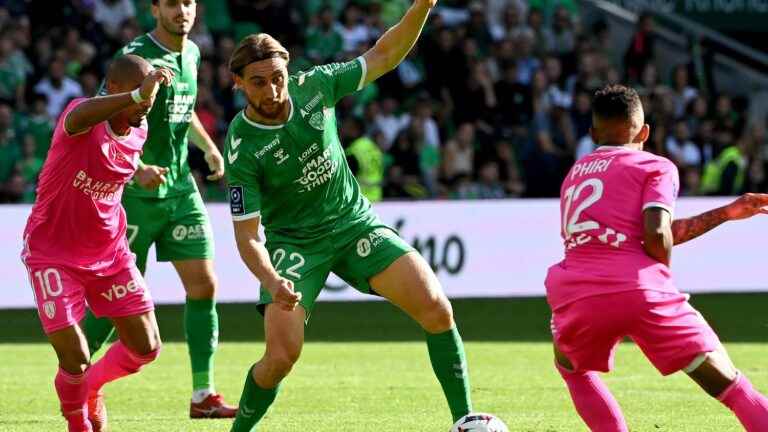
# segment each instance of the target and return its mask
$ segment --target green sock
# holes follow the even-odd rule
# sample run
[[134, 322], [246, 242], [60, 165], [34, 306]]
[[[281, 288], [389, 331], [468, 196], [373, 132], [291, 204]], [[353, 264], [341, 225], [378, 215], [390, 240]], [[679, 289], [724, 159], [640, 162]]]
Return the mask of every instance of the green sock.
[[270, 406], [274, 401], [279, 390], [279, 386], [273, 389], [263, 389], [257, 385], [252, 376], [252, 368], [250, 368], [246, 377], [242, 394], [240, 400], [238, 412], [230, 432], [253, 432], [257, 423], [265, 414]]
[[184, 317], [186, 337], [191, 364], [193, 390], [214, 389], [213, 371], [214, 355], [218, 342], [218, 317], [214, 299], [195, 299], [187, 298]]
[[114, 331], [113, 323], [108, 318], [98, 318], [94, 316], [90, 309], [88, 309], [85, 318], [82, 323], [82, 328], [86, 337], [89, 349], [91, 355], [93, 355], [107, 342]]
[[452, 415], [455, 422], [472, 411], [471, 403], [469, 379], [465, 354], [462, 339], [455, 327], [445, 332], [437, 334], [426, 334], [427, 344], [433, 370], [442, 387]]

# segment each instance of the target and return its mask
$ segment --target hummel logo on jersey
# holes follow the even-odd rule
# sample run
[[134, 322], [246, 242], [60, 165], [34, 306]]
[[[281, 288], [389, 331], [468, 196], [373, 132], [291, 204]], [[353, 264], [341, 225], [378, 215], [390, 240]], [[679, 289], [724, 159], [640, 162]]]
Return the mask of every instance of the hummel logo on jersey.
[[125, 285], [114, 285], [106, 292], [102, 292], [101, 295], [110, 302], [114, 300], [121, 299], [129, 293], [140, 291], [142, 289], [140, 285], [135, 282], [137, 281], [131, 280]]
[[235, 151], [240, 144], [243, 138], [239, 138], [235, 139], [232, 135], [230, 142], [230, 148], [227, 154], [228, 161], [231, 165], [236, 161], [239, 155], [239, 151]]
[[302, 73], [298, 78], [298, 85], [301, 86], [305, 83], [305, 79], [308, 77], [309, 77], [315, 73], [315, 69], [312, 70], [306, 73]]
[[156, 58], [149, 61], [152, 66], [157, 67], [161, 67], [166, 68], [170, 70], [176, 70], [178, 67], [173, 63], [169, 61], [165, 60], [161, 58]]
[[143, 42], [133, 41], [123, 48], [123, 54], [125, 55], [129, 54], [133, 52], [138, 48], [142, 46], [143, 46]]
[[273, 155], [274, 158], [277, 159], [277, 165], [280, 165], [284, 162], [289, 158], [289, 154], [285, 154], [284, 149], [280, 148]]

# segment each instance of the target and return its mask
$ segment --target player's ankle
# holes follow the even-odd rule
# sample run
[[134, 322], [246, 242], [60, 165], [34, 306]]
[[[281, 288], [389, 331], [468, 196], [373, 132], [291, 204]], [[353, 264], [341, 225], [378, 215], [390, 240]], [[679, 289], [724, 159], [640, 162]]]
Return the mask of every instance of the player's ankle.
[[202, 389], [193, 390], [191, 399], [192, 403], [200, 403], [204, 401], [207, 397], [215, 393], [214, 388], [206, 388]]

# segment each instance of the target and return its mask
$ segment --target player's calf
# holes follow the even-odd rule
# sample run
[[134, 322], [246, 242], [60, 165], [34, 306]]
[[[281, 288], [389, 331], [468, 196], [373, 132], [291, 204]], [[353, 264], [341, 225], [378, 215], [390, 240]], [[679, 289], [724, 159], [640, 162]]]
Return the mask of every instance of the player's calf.
[[717, 352], [703, 353], [695, 358], [685, 371], [697, 384], [711, 396], [716, 398], [726, 390], [736, 379], [739, 373], [725, 352], [722, 350]]
[[725, 350], [721, 347], [720, 351], [703, 354], [695, 359], [693, 363], [684, 371], [707, 392], [733, 411], [746, 430], [750, 432], [764, 431], [768, 430], [768, 399], [753, 388], [749, 380], [734, 367]]
[[627, 432], [628, 428], [619, 405], [596, 371], [575, 371], [569, 359], [555, 346], [555, 366], [566, 384], [577, 412], [591, 430], [597, 432]]
[[78, 326], [71, 326], [49, 334], [48, 338], [59, 359], [59, 368], [54, 380], [55, 387], [60, 403], [61, 412], [67, 421], [69, 432], [76, 432], [91, 431], [91, 426], [87, 418], [88, 412], [86, 403], [87, 395], [86, 371], [88, 367], [89, 359], [87, 344]]

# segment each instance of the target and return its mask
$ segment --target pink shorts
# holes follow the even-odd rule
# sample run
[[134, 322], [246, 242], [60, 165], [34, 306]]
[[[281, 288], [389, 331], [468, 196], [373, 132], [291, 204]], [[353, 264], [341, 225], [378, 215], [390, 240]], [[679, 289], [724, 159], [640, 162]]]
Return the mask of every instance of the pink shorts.
[[86, 303], [96, 316], [115, 318], [138, 315], [154, 310], [154, 305], [144, 279], [131, 259], [125, 265], [123, 269], [108, 277], [94, 275], [88, 272], [78, 271], [55, 265], [28, 265], [29, 278], [33, 288], [39, 316], [46, 335], [74, 325], [84, 318]]
[[555, 343], [560, 351], [567, 356], [576, 370], [609, 372], [613, 367], [615, 350], [621, 340], [628, 336], [636, 343], [655, 367], [665, 376], [688, 367], [698, 355], [716, 350], [720, 345], [719, 339], [707, 322], [688, 302], [688, 296], [680, 293], [670, 293], [642, 290], [634, 290], [584, 298], [568, 304], [554, 311], [552, 318], [552, 330]]

